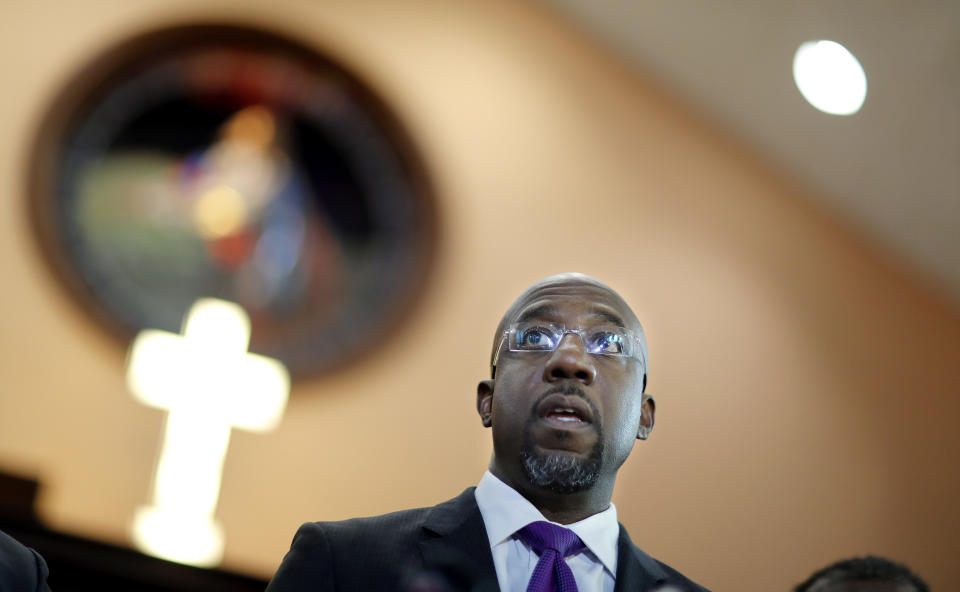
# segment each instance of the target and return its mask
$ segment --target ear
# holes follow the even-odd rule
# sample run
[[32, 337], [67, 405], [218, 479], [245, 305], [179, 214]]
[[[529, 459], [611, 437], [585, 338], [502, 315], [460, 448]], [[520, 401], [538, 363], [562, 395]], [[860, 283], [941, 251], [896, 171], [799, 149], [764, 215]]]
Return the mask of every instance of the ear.
[[477, 388], [477, 410], [482, 420], [483, 425], [488, 428], [492, 426], [492, 409], [494, 386], [494, 380], [490, 379], [480, 381]]
[[640, 424], [637, 435], [637, 439], [645, 440], [648, 438], [654, 427], [656, 404], [654, 398], [647, 394], [642, 394], [642, 407]]

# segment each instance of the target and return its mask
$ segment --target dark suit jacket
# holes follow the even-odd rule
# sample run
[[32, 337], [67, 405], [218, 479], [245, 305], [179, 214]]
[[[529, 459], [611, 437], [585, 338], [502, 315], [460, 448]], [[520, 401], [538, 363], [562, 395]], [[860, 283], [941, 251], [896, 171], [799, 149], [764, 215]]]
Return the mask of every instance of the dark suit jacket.
[[[297, 531], [290, 550], [267, 588], [267, 592], [320, 591], [368, 591], [405, 590], [411, 580], [425, 573], [439, 573], [465, 589], [497, 590], [495, 570], [485, 527], [471, 487], [455, 498], [433, 507], [407, 510], [375, 517], [354, 519], [338, 522], [306, 523]], [[653, 591], [667, 583], [684, 592], [707, 592], [668, 566], [652, 558], [635, 546], [621, 524], [615, 592]]]
[[23, 545], [5, 533], [0, 532], [0, 592], [50, 592], [47, 582], [48, 569], [44, 559], [35, 551]]

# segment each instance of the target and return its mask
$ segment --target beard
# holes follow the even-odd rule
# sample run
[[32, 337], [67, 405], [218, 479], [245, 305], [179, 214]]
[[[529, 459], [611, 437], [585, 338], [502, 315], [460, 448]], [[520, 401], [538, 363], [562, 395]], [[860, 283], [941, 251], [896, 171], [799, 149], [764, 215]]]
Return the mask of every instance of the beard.
[[[558, 454], [546, 454], [537, 452], [531, 433], [532, 425], [537, 419], [536, 414], [532, 414], [527, 420], [524, 426], [524, 439], [520, 454], [522, 471], [533, 486], [558, 494], [569, 494], [591, 489], [599, 479], [604, 451], [602, 428], [598, 423], [594, 424], [597, 431], [597, 442], [585, 458]], [[592, 409], [594, 405], [583, 396]], [[594, 418], [600, 417], [594, 408]]]

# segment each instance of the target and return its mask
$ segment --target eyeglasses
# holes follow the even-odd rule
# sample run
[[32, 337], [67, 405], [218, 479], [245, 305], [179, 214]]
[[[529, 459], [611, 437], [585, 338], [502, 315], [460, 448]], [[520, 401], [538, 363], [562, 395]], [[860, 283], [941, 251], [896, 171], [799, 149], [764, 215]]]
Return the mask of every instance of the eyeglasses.
[[599, 325], [584, 329], [580, 328], [574, 329], [568, 328], [561, 324], [540, 322], [519, 322], [511, 324], [504, 332], [491, 365], [496, 366], [505, 341], [510, 352], [549, 352], [556, 349], [565, 335], [571, 333], [579, 335], [587, 352], [594, 355], [625, 357], [631, 357], [639, 360], [645, 367], [646, 363], [642, 339], [631, 330], [615, 325]]

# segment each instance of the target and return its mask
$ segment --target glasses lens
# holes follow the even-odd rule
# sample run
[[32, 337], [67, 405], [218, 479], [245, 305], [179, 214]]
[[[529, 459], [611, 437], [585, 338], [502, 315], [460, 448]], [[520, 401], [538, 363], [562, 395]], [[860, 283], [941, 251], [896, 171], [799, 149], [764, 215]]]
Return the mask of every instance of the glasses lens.
[[623, 328], [611, 326], [604, 326], [590, 329], [584, 332], [584, 342], [587, 348], [591, 353], [598, 354], [626, 356], [632, 355], [630, 346], [632, 341], [627, 330]]
[[511, 333], [511, 350], [516, 351], [537, 351], [552, 350], [556, 348], [561, 333], [558, 328], [547, 324], [535, 324], [524, 323], [517, 324]]

